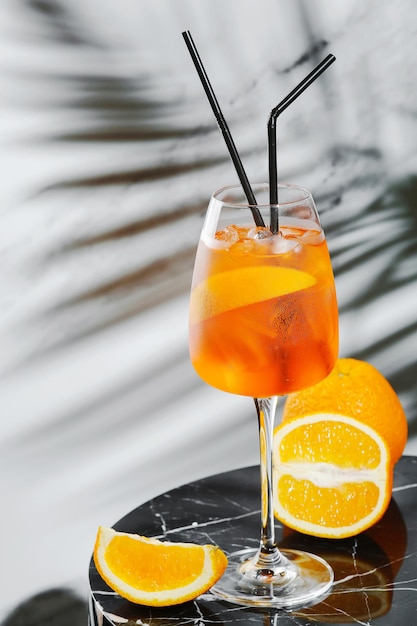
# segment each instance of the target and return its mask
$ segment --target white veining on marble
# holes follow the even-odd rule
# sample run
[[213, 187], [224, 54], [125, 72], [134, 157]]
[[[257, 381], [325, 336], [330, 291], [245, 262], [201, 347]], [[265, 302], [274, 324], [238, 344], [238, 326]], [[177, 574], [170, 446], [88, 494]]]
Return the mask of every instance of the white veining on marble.
[[199, 605], [197, 601], [193, 601], [193, 604], [198, 615], [198, 617], [193, 623], [197, 624], [196, 625], [196, 626], [200, 625], [204, 626], [205, 623], [204, 616]]
[[[372, 617], [369, 604], [369, 598], [366, 587], [362, 584], [362, 577], [359, 578], [359, 579], [361, 586], [361, 592], [363, 595], [367, 609], [368, 615], [370, 619]], [[358, 542], [357, 538], [354, 538], [352, 546], [352, 558], [355, 568], [356, 570], [357, 568], [357, 563], [356, 558], [357, 552]]]
[[[393, 582], [390, 586], [395, 589], [397, 590], [401, 590], [417, 592], [417, 578], [412, 578], [410, 579], [398, 581]], [[416, 587], [403, 587], [402, 585], [408, 584], [410, 583], [416, 583]]]
[[[333, 587], [337, 587], [338, 585], [342, 585], [352, 580], [358, 579], [360, 584], [361, 579], [365, 578], [371, 574], [375, 573], [391, 566], [388, 562], [384, 565], [379, 567], [372, 568], [363, 572], [357, 572], [353, 574], [348, 575], [340, 579], [334, 581]], [[367, 590], [374, 589], [374, 587], [367, 587], [367, 588], [360, 586], [360, 590]], [[348, 589], [346, 590], [342, 590], [342, 593], [349, 593], [353, 590]], [[357, 591], [357, 589], [354, 590]]]
[[223, 524], [251, 517], [260, 515], [260, 510], [255, 510], [247, 513], [239, 514], [235, 516], [228, 517], [215, 519], [202, 522], [198, 522], [194, 521], [190, 524], [178, 527], [167, 529], [163, 536], [160, 534], [154, 535], [154, 538], [159, 539], [163, 537], [171, 534], [180, 533], [189, 530], [194, 530], [197, 528], [205, 528], [209, 526], [219, 526]]
[[160, 513], [155, 513], [155, 517], [156, 517], [160, 518], [161, 524], [161, 529], [163, 534], [165, 535], [167, 530], [166, 522], [165, 521], [164, 516]]
[[117, 597], [118, 595], [117, 593], [113, 591], [107, 591], [94, 589], [93, 592], [94, 595], [104, 595], [102, 596], [109, 595], [107, 596]]
[[394, 493], [410, 489], [413, 489], [417, 487], [417, 483], [413, 483], [411, 484], [400, 486], [394, 487], [392, 491]]
[[[127, 623], [129, 620], [119, 617], [121, 616], [114, 615], [111, 613], [104, 612], [103, 614], [107, 619], [112, 620], [115, 624], [119, 624]], [[147, 626], [147, 625], [139, 620], [135, 623], [139, 624], [143, 624], [143, 626]]]
[[[353, 623], [358, 624], [361, 626], [371, 626], [372, 622], [368, 620], [367, 621], [363, 621], [357, 618], [353, 617], [347, 612], [343, 610], [339, 609], [337, 609], [337, 614], [341, 616], [345, 616], [348, 623]], [[320, 618], [320, 614], [316, 617]], [[318, 619], [316, 618], [315, 622]]]

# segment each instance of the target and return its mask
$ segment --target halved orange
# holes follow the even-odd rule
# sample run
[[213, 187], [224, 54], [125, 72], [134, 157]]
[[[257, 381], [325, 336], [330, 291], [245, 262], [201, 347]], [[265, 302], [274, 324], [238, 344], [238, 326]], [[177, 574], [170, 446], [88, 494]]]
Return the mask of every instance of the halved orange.
[[291, 268], [268, 265], [248, 266], [211, 275], [205, 280], [198, 284], [191, 292], [190, 309], [190, 317], [192, 322], [199, 322], [232, 309], [245, 306], [291, 293], [313, 286], [316, 282], [315, 277], [306, 272]]
[[118, 532], [113, 529], [100, 526], [98, 531], [94, 549], [94, 561], [98, 571], [106, 583], [121, 596], [135, 603], [150, 606], [168, 606], [182, 603], [193, 599], [205, 592], [221, 577], [227, 565], [227, 556], [215, 545], [199, 545], [192, 543], [177, 543], [159, 540], [129, 533]]
[[274, 434], [274, 511], [277, 518], [288, 526], [301, 532], [319, 537], [342, 538], [356, 535], [376, 523], [385, 512], [391, 499], [393, 476], [393, 465], [388, 445], [375, 429], [353, 418], [328, 413], [299, 417], [283, 423], [276, 428]]
[[319, 413], [334, 413], [355, 418], [372, 427], [385, 439], [390, 449], [393, 462], [396, 463], [402, 455], [407, 441], [408, 429], [407, 419], [399, 398], [387, 379], [372, 365], [366, 361], [350, 358], [339, 358], [332, 372], [324, 380], [309, 388], [290, 394], [286, 400], [283, 415], [283, 421], [297, 417]]

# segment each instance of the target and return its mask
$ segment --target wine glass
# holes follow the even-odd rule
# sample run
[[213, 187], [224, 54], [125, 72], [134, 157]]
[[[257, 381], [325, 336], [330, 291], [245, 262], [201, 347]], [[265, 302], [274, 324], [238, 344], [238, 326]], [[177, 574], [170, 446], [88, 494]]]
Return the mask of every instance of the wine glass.
[[253, 189], [257, 205], [248, 205], [241, 186], [226, 187], [215, 192], [211, 198], [197, 250], [191, 290], [189, 336], [191, 361], [198, 375], [209, 385], [224, 391], [254, 398], [259, 422], [261, 482], [261, 536], [259, 550], [249, 549], [230, 554], [228, 569], [211, 590], [220, 598], [239, 604], [263, 607], [293, 608], [315, 604], [329, 593], [333, 580], [332, 568], [318, 556], [295, 550], [279, 551], [275, 541], [273, 499], [272, 454], [274, 420], [278, 397], [311, 386], [325, 378], [335, 365], [338, 349], [338, 317], [333, 273], [326, 242], [311, 193], [304, 188], [293, 185], [278, 185], [278, 205], [269, 205], [269, 184], [255, 184]]

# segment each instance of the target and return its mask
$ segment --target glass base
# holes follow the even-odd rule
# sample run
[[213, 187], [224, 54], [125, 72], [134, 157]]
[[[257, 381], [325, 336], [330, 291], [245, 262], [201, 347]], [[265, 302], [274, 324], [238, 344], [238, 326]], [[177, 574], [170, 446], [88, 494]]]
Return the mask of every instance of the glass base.
[[252, 565], [250, 560], [257, 556], [258, 550], [249, 549], [240, 551], [230, 555], [228, 567], [220, 580], [212, 587], [211, 592], [219, 598], [235, 604], [257, 607], [270, 607], [286, 609], [292, 609], [310, 606], [323, 600], [330, 592], [334, 578], [332, 569], [322, 558], [306, 552], [295, 550], [286, 550], [280, 551], [284, 559], [282, 566], [269, 573], [262, 570], [259, 575]]

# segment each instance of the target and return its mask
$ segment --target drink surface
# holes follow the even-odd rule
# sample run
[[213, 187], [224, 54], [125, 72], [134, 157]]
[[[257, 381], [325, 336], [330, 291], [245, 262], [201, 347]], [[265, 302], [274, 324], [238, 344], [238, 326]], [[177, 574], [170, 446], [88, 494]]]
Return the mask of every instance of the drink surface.
[[280, 235], [273, 235], [266, 229], [249, 226], [229, 226], [219, 232], [212, 238], [202, 236], [196, 256], [190, 304], [190, 354], [195, 370], [205, 382], [224, 391], [255, 397], [282, 395], [313, 385], [323, 379], [332, 369], [338, 353], [338, 326], [337, 305], [331, 264], [323, 232], [315, 224], [308, 230], [302, 220], [292, 220], [290, 224], [280, 223]]

